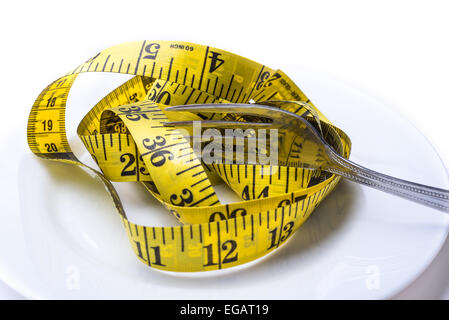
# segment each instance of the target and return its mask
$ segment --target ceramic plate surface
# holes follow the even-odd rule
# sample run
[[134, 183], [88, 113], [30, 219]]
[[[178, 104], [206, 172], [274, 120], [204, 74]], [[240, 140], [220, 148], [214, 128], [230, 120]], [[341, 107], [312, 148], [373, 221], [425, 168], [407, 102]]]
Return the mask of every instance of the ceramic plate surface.
[[[328, 299], [332, 298], [379, 299], [390, 298], [403, 289], [425, 269], [435, 256], [446, 238], [449, 224], [449, 215], [348, 181], [342, 181], [331, 195], [323, 201], [307, 222], [277, 251], [256, 261], [236, 268], [204, 273], [170, 273], [150, 269], [135, 257], [113, 205], [101, 182], [74, 166], [39, 160], [26, 147], [26, 119], [11, 128], [11, 136], [4, 140], [2, 148], [8, 155], [0, 160], [4, 170], [0, 184], [2, 215], [0, 227], [0, 278], [28, 298], [61, 298], [214, 299]], [[286, 71], [328, 118], [348, 133], [353, 143], [352, 160], [371, 169], [402, 178], [447, 189], [449, 185], [445, 167], [429, 141], [404, 118], [372, 97], [329, 77], [293, 67]], [[77, 124], [93, 104], [129, 77], [115, 74], [81, 74], [69, 96], [68, 127], [69, 140], [81, 160], [93, 164], [75, 133]], [[178, 222], [137, 183], [115, 183], [130, 220], [147, 225], [172, 225]], [[234, 197], [221, 185], [218, 189], [221, 198], [229, 200]]]

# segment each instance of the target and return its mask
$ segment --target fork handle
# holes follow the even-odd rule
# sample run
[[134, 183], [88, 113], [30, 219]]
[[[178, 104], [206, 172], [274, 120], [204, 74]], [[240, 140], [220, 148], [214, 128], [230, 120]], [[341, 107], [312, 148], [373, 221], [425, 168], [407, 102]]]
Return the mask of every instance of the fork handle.
[[326, 171], [337, 174], [355, 182], [407, 199], [444, 212], [449, 213], [449, 191], [447, 190], [424, 185], [404, 180], [390, 176], [368, 169], [340, 156], [333, 151], [328, 153], [333, 163], [334, 164], [325, 169]]

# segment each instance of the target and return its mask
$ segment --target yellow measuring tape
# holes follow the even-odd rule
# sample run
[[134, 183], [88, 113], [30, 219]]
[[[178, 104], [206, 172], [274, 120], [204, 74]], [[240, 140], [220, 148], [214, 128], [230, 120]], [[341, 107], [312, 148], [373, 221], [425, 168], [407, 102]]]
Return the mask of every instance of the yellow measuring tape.
[[[44, 89], [34, 103], [28, 121], [28, 143], [33, 153], [42, 158], [75, 164], [93, 172], [101, 179], [112, 197], [134, 251], [140, 260], [151, 267], [169, 271], [204, 271], [226, 268], [242, 264], [263, 256], [278, 248], [295, 232], [340, 180], [339, 176], [315, 170], [279, 165], [202, 163], [193, 150], [189, 140], [175, 128], [164, 126], [164, 122], [177, 120], [178, 114], [163, 111], [168, 106], [207, 103], [247, 103], [251, 100], [259, 103], [270, 100], [302, 101], [301, 105], [293, 103], [278, 105], [293, 112], [303, 112], [305, 106], [314, 111], [322, 123], [334, 129], [341, 144], [343, 157], [349, 157], [351, 144], [347, 135], [331, 123], [284, 73], [223, 50], [191, 43], [175, 41], [150, 41], [146, 40], [118, 45], [102, 51]], [[78, 160], [71, 150], [66, 136], [65, 111], [68, 92], [80, 72], [111, 72], [136, 75], [111, 92], [94, 106], [83, 119], [78, 128], [78, 134], [102, 172], [89, 167]], [[139, 181], [164, 206], [184, 224], [179, 226], [157, 227], [139, 225], [129, 221], [111, 181]], [[214, 191], [214, 184], [225, 183], [244, 201], [222, 205]], [[190, 115], [190, 119], [218, 119], [224, 115], [208, 114]], [[290, 154], [301, 151], [301, 142], [292, 143]]]

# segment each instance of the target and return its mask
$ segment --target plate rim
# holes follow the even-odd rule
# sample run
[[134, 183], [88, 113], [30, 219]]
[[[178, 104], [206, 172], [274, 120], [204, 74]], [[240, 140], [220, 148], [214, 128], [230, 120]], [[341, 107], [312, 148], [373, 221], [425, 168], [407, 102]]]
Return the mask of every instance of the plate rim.
[[[430, 137], [425, 135], [422, 129], [410, 117], [394, 104], [387, 101], [381, 96], [374, 94], [368, 90], [346, 80], [338, 78], [333, 75], [317, 71], [307, 69], [295, 66], [296, 71], [303, 69], [321, 78], [323, 77], [335, 82], [342, 84], [347, 87], [354, 90], [365, 97], [372, 99], [382, 104], [385, 108], [390, 110], [400, 118], [404, 120], [425, 139], [426, 143], [431, 147], [445, 171], [445, 182], [447, 188], [449, 185], [449, 164], [446, 164], [438, 149]], [[0, 261], [0, 279], [6, 285], [21, 295], [23, 295], [25, 299], [49, 299], [45, 295], [41, 295], [34, 289], [26, 286], [26, 284], [15, 276], [8, 270], [7, 263]], [[405, 290], [419, 277], [427, 270], [441, 251], [449, 234], [449, 225], [446, 225], [444, 237], [442, 234], [443, 241], [438, 246], [431, 258], [427, 262], [422, 265], [420, 269], [410, 281], [406, 283], [400, 288], [398, 288], [392, 292], [389, 296], [385, 296], [383, 299], [392, 299]]]

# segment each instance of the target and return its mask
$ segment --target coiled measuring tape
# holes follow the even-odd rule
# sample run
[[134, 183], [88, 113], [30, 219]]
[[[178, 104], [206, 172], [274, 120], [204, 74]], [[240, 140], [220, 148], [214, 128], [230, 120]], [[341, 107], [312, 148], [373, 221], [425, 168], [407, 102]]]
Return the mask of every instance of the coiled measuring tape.
[[[340, 176], [309, 169], [279, 165], [202, 163], [193, 150], [189, 140], [175, 128], [164, 126], [164, 122], [176, 120], [176, 113], [163, 113], [167, 106], [202, 103], [247, 103], [251, 100], [260, 103], [270, 100], [283, 100], [303, 102], [299, 104], [282, 104], [278, 106], [297, 113], [305, 111], [301, 106], [306, 106], [316, 114], [320, 121], [336, 131], [343, 157], [349, 157], [351, 144], [347, 135], [328, 120], [284, 73], [231, 53], [207, 46], [177, 41], [150, 41], [146, 40], [118, 45], [104, 50], [46, 87], [37, 98], [30, 113], [27, 130], [28, 144], [33, 153], [42, 158], [74, 164], [92, 172], [100, 178], [109, 192], [122, 221], [134, 252], [141, 261], [151, 267], [169, 271], [204, 271], [233, 267], [259, 258], [278, 248], [294, 233], [338, 183]], [[80, 162], [72, 152], [66, 136], [65, 115], [67, 96], [78, 74], [84, 72], [111, 72], [129, 74], [135, 76], [111, 92], [94, 106], [79, 124], [78, 133], [83, 143], [101, 170], [94, 169]], [[181, 221], [183, 225], [162, 227], [142, 226], [128, 220], [119, 197], [110, 181], [139, 181], [172, 214]], [[213, 189], [216, 183], [225, 183], [244, 201], [222, 205]], [[292, 144], [290, 151], [300, 157], [302, 144], [298, 141]], [[191, 119], [214, 119], [220, 116], [212, 114], [190, 115]]]

